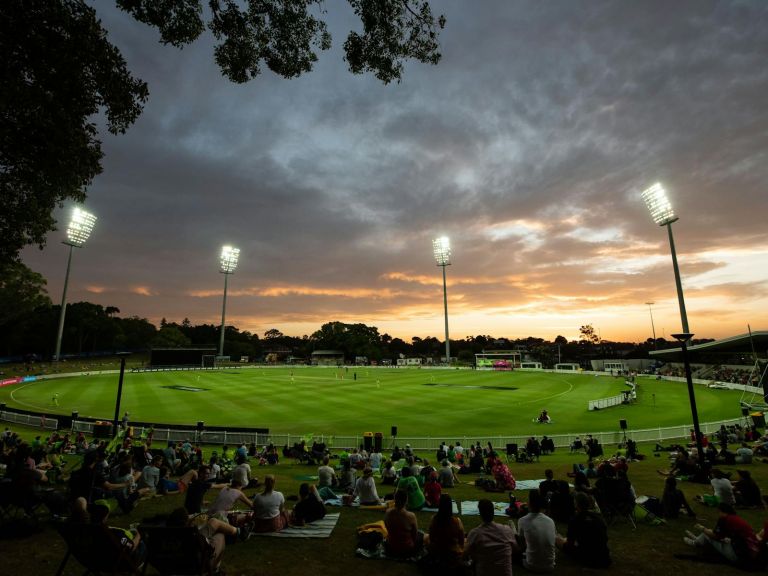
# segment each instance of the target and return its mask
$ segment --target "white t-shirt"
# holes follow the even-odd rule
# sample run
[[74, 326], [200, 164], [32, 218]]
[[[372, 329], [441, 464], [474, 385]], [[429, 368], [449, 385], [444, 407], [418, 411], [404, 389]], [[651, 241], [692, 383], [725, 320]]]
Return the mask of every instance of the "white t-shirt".
[[250, 465], [247, 463], [243, 463], [236, 466], [233, 470], [232, 475], [232, 479], [240, 482], [243, 487], [247, 487], [250, 481], [251, 469]]
[[735, 498], [734, 496], [731, 482], [726, 478], [711, 478], [711, 484], [713, 488], [714, 494], [718, 498], [721, 503], [735, 504]]
[[332, 486], [332, 482], [335, 475], [334, 469], [327, 465], [323, 465], [318, 468], [318, 479], [319, 477], [318, 485], [319, 487]]
[[362, 477], [357, 479], [354, 490], [354, 494], [359, 497], [361, 503], [368, 503], [380, 501], [373, 477]]
[[273, 491], [270, 493], [265, 495], [260, 493], [255, 495], [253, 499], [253, 508], [255, 518], [262, 519], [270, 519], [279, 515], [281, 506], [283, 506], [285, 502], [284, 496], [281, 492]]
[[526, 569], [536, 572], [549, 572], [554, 570], [556, 556], [555, 539], [556, 531], [554, 521], [543, 513], [530, 513], [520, 519], [518, 523], [518, 531], [525, 538], [526, 546], [524, 565]]

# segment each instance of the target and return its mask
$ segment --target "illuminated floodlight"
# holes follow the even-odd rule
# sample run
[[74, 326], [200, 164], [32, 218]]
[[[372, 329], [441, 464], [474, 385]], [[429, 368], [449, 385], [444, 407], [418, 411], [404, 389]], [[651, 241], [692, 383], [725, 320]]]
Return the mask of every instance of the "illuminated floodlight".
[[228, 276], [234, 273], [235, 269], [237, 268], [240, 250], [231, 246], [223, 246], [220, 258], [220, 272], [225, 275], [224, 290], [222, 308], [222, 316], [220, 333], [219, 356], [222, 357], [224, 353], [225, 329], [226, 308], [228, 281]]
[[674, 222], [678, 219], [664, 189], [660, 183], [656, 183], [641, 194], [655, 223], [662, 226]]
[[223, 246], [220, 259], [220, 272], [226, 274], [234, 273], [238, 263], [240, 249], [229, 246]]
[[450, 351], [450, 345], [448, 319], [447, 294], [446, 266], [450, 265], [451, 251], [449, 237], [444, 236], [434, 239], [432, 243], [435, 260], [438, 266], [442, 267], [444, 306], [445, 330], [445, 344], [446, 364], [450, 365], [451, 360]]
[[72, 212], [72, 216], [66, 231], [67, 239], [62, 243], [76, 247], [82, 247], [88, 239], [94, 227], [97, 217], [94, 215], [79, 207], [75, 207]]
[[54, 362], [60, 360], [63, 331], [65, 320], [67, 304], [67, 293], [73, 250], [74, 247], [82, 248], [88, 239], [94, 227], [97, 217], [77, 205], [73, 209], [70, 221], [66, 231], [66, 239], [61, 242], [69, 247], [69, 252], [61, 303], [59, 320], [54, 355]]
[[433, 240], [433, 251], [436, 262], [438, 266], [445, 266], [450, 265], [451, 251], [449, 238], [444, 236]]

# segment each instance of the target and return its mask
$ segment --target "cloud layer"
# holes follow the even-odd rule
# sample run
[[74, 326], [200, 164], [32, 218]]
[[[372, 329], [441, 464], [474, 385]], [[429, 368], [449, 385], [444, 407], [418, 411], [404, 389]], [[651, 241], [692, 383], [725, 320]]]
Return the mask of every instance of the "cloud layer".
[[[453, 262], [447, 271], [451, 337], [490, 333], [499, 336], [575, 337], [585, 322], [600, 327], [603, 338], [641, 340], [651, 336], [647, 302], [652, 301], [658, 335], [678, 331], [679, 318], [666, 231], [652, 223], [638, 193], [657, 180], [665, 183], [680, 220], [673, 226], [692, 330], [702, 337], [718, 337], [768, 327], [768, 230], [766, 223], [768, 168], [768, 6], [755, 2], [716, 3], [680, 2], [673, 11], [663, 2], [485, 2], [471, 6], [458, 0], [437, 4], [449, 20], [441, 40], [444, 58], [436, 68], [410, 62], [402, 84], [382, 87], [374, 78], [349, 75], [337, 47], [322, 56], [314, 72], [291, 82], [267, 73], [244, 87], [228, 83], [214, 67], [210, 37], [180, 51], [158, 45], [155, 32], [110, 9], [100, 14], [133, 71], [149, 83], [152, 94], [144, 114], [125, 136], [104, 136], [105, 170], [90, 190], [88, 205], [100, 218], [89, 244], [76, 254], [68, 297], [118, 306], [123, 314], [218, 323], [223, 285], [216, 268], [219, 247], [227, 242], [241, 248], [240, 266], [229, 284], [228, 321], [258, 334], [274, 327], [291, 334], [308, 334], [330, 320], [365, 322], [398, 337], [442, 335], [442, 276], [431, 255], [431, 238], [445, 234], [452, 239]], [[27, 250], [24, 261], [47, 277], [55, 301], [63, 283], [65, 251], [54, 232], [45, 251]], [[329, 23], [337, 44], [355, 20], [333, 5]]]

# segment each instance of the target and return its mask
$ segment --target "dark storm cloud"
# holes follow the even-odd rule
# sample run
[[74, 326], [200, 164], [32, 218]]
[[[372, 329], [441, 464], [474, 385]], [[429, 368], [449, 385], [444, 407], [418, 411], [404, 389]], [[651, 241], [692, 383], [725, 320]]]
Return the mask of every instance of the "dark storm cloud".
[[[686, 278], [704, 277], [724, 265], [720, 260], [700, 260], [696, 254], [721, 248], [765, 251], [768, 166], [768, 64], [768, 7], [763, 3], [641, 2], [451, 2], [435, 5], [449, 20], [441, 39], [444, 58], [436, 68], [409, 62], [402, 84], [382, 87], [374, 78], [347, 74], [338, 48], [354, 19], [329, 9], [336, 48], [322, 55], [314, 73], [288, 82], [267, 72], [246, 86], [224, 81], [212, 60], [210, 36], [180, 51], [157, 45], [157, 33], [100, 4], [105, 24], [136, 74], [150, 83], [151, 97], [144, 114], [125, 136], [105, 136], [105, 170], [91, 189], [88, 204], [99, 216], [99, 226], [73, 277], [74, 294], [95, 299], [83, 286], [99, 290], [104, 304], [117, 304], [125, 314], [216, 322], [221, 278], [216, 272], [219, 246], [229, 242], [242, 248], [242, 262], [232, 282], [231, 319], [242, 328], [261, 331], [276, 324], [358, 318], [437, 316], [441, 285], [430, 251], [430, 238], [443, 232], [453, 239], [455, 265], [450, 268], [452, 309], [460, 312], [537, 303], [543, 311], [576, 313], [596, 300], [622, 306], [672, 294], [665, 231], [652, 224], [638, 192], [661, 179], [681, 217], [675, 228]], [[764, 293], [765, 273], [760, 277], [692, 284], [691, 291], [731, 298]], [[26, 252], [26, 260], [50, 279], [52, 294], [60, 289], [61, 257], [54, 238], [45, 253]]]

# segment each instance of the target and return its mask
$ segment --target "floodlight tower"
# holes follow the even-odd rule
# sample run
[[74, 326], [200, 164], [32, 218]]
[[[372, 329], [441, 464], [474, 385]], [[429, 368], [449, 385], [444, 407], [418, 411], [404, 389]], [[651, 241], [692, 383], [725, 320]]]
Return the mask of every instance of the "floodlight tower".
[[690, 332], [688, 322], [672, 230], [672, 223], [678, 220], [673, 208], [667, 197], [666, 192], [659, 182], [642, 192], [642, 197], [646, 204], [655, 223], [667, 227], [677, 290], [683, 333], [672, 334], [681, 344], [681, 349], [684, 361], [690, 406], [694, 427], [695, 441], [697, 445], [699, 464], [703, 467], [705, 460], [702, 445], [702, 435], [700, 430], [697, 409], [688, 356], [688, 344], [693, 336]]
[[220, 273], [225, 274], [224, 293], [223, 297], [222, 314], [221, 329], [219, 351], [219, 356], [223, 356], [224, 348], [225, 324], [226, 305], [228, 281], [228, 276], [234, 273], [238, 263], [240, 250], [231, 246], [223, 246], [220, 258]]
[[683, 333], [690, 333], [683, 293], [673, 236], [672, 229], [672, 223], [678, 220], [670, 203], [667, 197], [666, 192], [659, 182], [642, 192], [642, 197], [648, 208], [655, 223], [661, 226], [667, 227], [674, 271]]
[[433, 240], [433, 251], [437, 266], [442, 268], [444, 300], [445, 324], [445, 335], [446, 363], [450, 366], [450, 347], [448, 321], [447, 292], [446, 273], [446, 267], [451, 264], [450, 260], [451, 256], [450, 239], [444, 236]]
[[652, 301], [646, 302], [647, 306], [648, 304], [652, 327], [652, 331], [654, 344], [654, 349], [657, 349], [657, 343], [654, 323], [652, 311], [652, 306], [656, 303]]
[[54, 357], [54, 361], [60, 361], [60, 354], [66, 310], [66, 301], [69, 277], [73, 252], [73, 248], [83, 246], [89, 237], [95, 224], [97, 217], [78, 206], [74, 206], [67, 230], [67, 239], [62, 241], [62, 243], [69, 246], [68, 260], [62, 297], [59, 322]]

